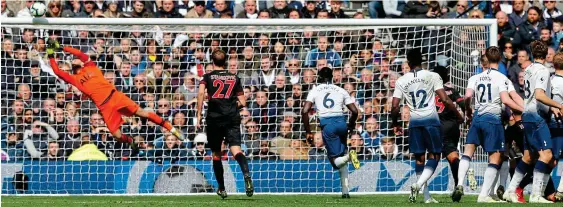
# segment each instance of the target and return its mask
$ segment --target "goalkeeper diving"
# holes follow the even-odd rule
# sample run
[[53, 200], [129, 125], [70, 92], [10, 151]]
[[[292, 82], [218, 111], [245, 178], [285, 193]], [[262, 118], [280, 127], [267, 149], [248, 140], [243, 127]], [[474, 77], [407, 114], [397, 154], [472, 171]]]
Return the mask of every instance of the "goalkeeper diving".
[[[112, 136], [119, 142], [130, 143], [133, 148], [137, 148], [131, 136], [126, 135], [122, 133], [120, 128], [123, 123], [122, 115], [129, 116], [136, 116], [149, 119], [151, 121], [165, 128], [181, 140], [185, 140], [179, 129], [175, 128], [169, 123], [153, 112], [148, 112], [142, 109], [126, 95], [118, 91], [115, 86], [107, 81], [101, 71], [94, 62], [90, 60], [89, 56], [83, 53], [79, 50], [71, 47], [61, 47], [56, 40], [49, 40], [46, 51], [48, 55], [53, 72], [64, 81], [71, 84], [76, 87], [84, 94], [88, 96], [95, 104], [99, 110]], [[54, 56], [55, 51], [62, 50], [80, 58], [72, 61], [73, 74], [69, 74], [59, 69]]]

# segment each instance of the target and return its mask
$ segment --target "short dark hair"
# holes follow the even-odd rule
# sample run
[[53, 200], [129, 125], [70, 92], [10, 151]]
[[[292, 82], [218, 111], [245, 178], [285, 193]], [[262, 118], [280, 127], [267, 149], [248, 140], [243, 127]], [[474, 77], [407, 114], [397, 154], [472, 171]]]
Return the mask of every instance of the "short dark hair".
[[538, 40], [534, 40], [530, 45], [532, 51], [532, 55], [534, 59], [545, 59], [548, 53], [548, 46], [543, 42]]
[[212, 61], [214, 65], [220, 67], [224, 67], [226, 64], [226, 53], [222, 50], [219, 49], [219, 50], [214, 51], [212, 54]]
[[498, 47], [496, 46], [492, 46], [488, 48], [487, 47], [485, 54], [489, 63], [495, 63], [495, 64], [500, 62], [501, 60], [502, 53]]
[[409, 65], [411, 69], [415, 69], [417, 67], [422, 65], [422, 54], [420, 51], [420, 49], [412, 49], [408, 51], [407, 56], [408, 65]]
[[319, 78], [318, 79], [320, 83], [324, 83], [332, 81], [333, 76], [333, 72], [331, 68], [327, 67], [323, 67], [319, 72], [318, 74]]
[[449, 82], [449, 72], [447, 68], [443, 66], [436, 66], [433, 71], [439, 75], [443, 81], [445, 83]]

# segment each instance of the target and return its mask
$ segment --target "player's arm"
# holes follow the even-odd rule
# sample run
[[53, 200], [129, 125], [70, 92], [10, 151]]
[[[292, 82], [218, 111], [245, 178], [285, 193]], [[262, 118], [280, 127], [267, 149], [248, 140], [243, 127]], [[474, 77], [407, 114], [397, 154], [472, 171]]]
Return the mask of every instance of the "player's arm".
[[466, 104], [465, 103], [465, 99], [462, 97], [461, 96], [458, 92], [454, 90], [454, 94], [452, 96], [452, 101], [454, 101], [462, 110], [463, 111], [465, 112], [466, 108], [465, 109]]
[[455, 113], [457, 117], [458, 121], [463, 122], [463, 118], [461, 114], [460, 114], [455, 105], [452, 101], [447, 95], [444, 89], [442, 88], [439, 89], [435, 91], [438, 96], [442, 101], [447, 109]]
[[[399, 125], [398, 120], [398, 119], [400, 115], [400, 106], [399, 106], [402, 99], [399, 97], [395, 97], [395, 94], [392, 101], [391, 117], [392, 119], [392, 126], [394, 126], [394, 127]], [[397, 89], [394, 91], [398, 91]]]
[[512, 111], [516, 112], [517, 113], [522, 113], [524, 109], [514, 101], [510, 98], [509, 94], [505, 91], [501, 91], [500, 94], [500, 98], [502, 102], [503, 103], [512, 109]]
[[73, 84], [73, 80], [70, 74], [67, 73], [61, 70], [60, 69], [54, 57], [54, 53], [57, 48], [58, 50], [59, 45], [57, 41], [55, 40], [49, 40], [48, 48], [46, 50], [49, 60], [52, 69], [55, 74], [63, 80], [68, 83]]
[[199, 89], [197, 97], [197, 105], [196, 110], [197, 118], [196, 127], [200, 129], [202, 116], [203, 105], [203, 101], [205, 96], [206, 86], [205, 78], [204, 76], [204, 80], [201, 81], [199, 87]]
[[310, 112], [313, 104], [312, 102], [307, 100], [304, 105], [301, 112], [303, 125], [304, 125], [305, 132], [309, 135], [310, 134], [312, 134], [310, 126], [309, 115]]
[[537, 77], [536, 84], [534, 87], [535, 96], [536, 100], [548, 106], [556, 108], [560, 110], [563, 109], [563, 105], [553, 100], [545, 94], [545, 90], [549, 87], [548, 85], [548, 81], [546, 80], [549, 80], [550, 76], [549, 72], [546, 70], [540, 72]]
[[237, 102], [239, 108], [242, 109], [246, 108], [247, 107], [246, 102], [246, 98], [244, 95], [244, 93], [240, 79], [237, 76], [236, 79], [235, 93], [237, 96], [238, 101]]
[[471, 120], [473, 111], [472, 112], [471, 105], [471, 101], [473, 97], [474, 91], [472, 88], [468, 87], [466, 90], [464, 101], [465, 111], [466, 116], [468, 120]]
[[94, 65], [96, 64], [92, 61], [91, 60], [88, 55], [85, 54], [79, 50], [71, 47], [65, 46], [64, 48], [63, 46], [63, 51], [70, 53], [73, 55], [78, 57], [84, 64], [84, 66], [90, 65]]
[[355, 128], [359, 113], [357, 108], [353, 100], [348, 92], [343, 89], [342, 88], [341, 92], [344, 96], [344, 102], [351, 114], [349, 118], [348, 125], [348, 129], [350, 132]]

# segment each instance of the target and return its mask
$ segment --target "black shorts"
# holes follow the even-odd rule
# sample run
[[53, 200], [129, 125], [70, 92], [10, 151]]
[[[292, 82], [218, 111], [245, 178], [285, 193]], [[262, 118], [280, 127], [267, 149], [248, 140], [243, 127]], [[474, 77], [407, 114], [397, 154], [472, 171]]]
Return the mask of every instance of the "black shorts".
[[235, 146], [241, 146], [241, 135], [240, 124], [228, 123], [219, 123], [212, 121], [207, 122], [206, 132], [209, 148], [213, 151], [220, 151], [222, 142], [224, 141], [226, 145], [230, 147]]
[[459, 124], [458, 124], [454, 121], [442, 121], [441, 123], [442, 141], [443, 145], [442, 150], [442, 156], [445, 157], [451, 153], [454, 152], [458, 152], [458, 145], [460, 137], [460, 133]]

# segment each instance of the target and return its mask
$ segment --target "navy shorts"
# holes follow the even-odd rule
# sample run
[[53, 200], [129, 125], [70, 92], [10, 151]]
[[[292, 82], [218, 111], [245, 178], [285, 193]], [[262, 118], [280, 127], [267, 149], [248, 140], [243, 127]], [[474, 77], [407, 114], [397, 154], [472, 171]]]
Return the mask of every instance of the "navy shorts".
[[441, 126], [420, 126], [418, 127], [409, 127], [409, 150], [411, 153], [420, 154], [427, 152], [432, 153], [442, 153], [442, 147]]
[[322, 138], [326, 148], [327, 152], [327, 156], [330, 158], [334, 158], [342, 156], [346, 153], [347, 133], [347, 126], [345, 118], [342, 116], [338, 116], [336, 117], [324, 117], [320, 119], [320, 124], [322, 132]]
[[505, 150], [504, 141], [505, 143], [504, 129], [502, 124], [496, 124], [486, 121], [473, 121], [469, 130], [467, 137], [466, 144], [474, 144], [482, 147], [485, 152], [504, 152]]
[[241, 146], [241, 135], [240, 124], [234, 123], [235, 124], [225, 123], [218, 123], [214, 121], [207, 121], [206, 134], [207, 135], [209, 148], [213, 151], [221, 151], [221, 146], [224, 141], [228, 147], [237, 146]]
[[551, 149], [553, 145], [549, 128], [545, 120], [538, 115], [524, 113], [523, 118], [522, 116], [524, 128], [524, 149], [529, 150], [533, 152], [538, 152], [542, 150]]
[[551, 140], [552, 140], [552, 150], [553, 158], [556, 160], [560, 158], [563, 158], [563, 128], [551, 128], [550, 131], [552, 136], [553, 136]]

